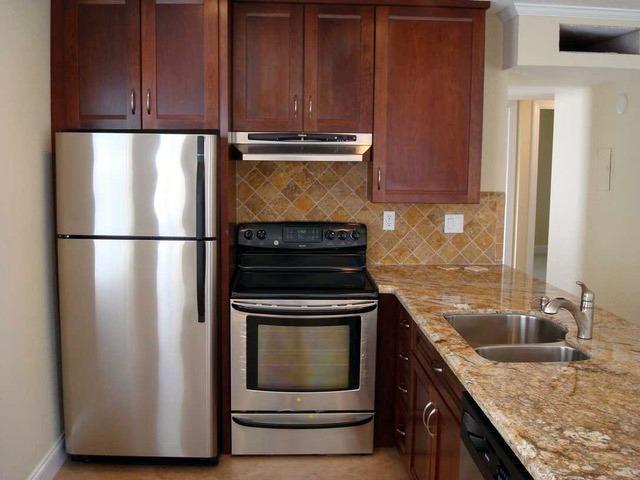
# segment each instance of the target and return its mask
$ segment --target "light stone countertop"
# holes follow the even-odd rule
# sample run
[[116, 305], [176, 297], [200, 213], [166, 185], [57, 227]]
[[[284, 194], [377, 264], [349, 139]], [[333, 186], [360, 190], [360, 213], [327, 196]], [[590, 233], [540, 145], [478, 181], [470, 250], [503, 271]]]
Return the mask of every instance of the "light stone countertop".
[[462, 266], [450, 271], [437, 266], [370, 266], [369, 270], [381, 293], [394, 293], [531, 474], [536, 480], [621, 479], [640, 479], [640, 315], [632, 323], [596, 307], [593, 340], [578, 340], [575, 320], [564, 310], [549, 318], [568, 328], [567, 343], [591, 355], [592, 359], [573, 363], [497, 363], [481, 358], [443, 318], [444, 312], [531, 312], [534, 299], [545, 294], [551, 297], [564, 296], [578, 302], [576, 297], [518, 271], [502, 266], [484, 267], [482, 272], [467, 271]]

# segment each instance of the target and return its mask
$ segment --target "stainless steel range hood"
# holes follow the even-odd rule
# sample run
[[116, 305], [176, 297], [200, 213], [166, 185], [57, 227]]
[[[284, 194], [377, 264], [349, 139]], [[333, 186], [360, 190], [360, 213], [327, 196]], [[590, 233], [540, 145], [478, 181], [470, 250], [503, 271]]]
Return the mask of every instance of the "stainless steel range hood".
[[372, 134], [352, 133], [301, 133], [239, 132], [230, 132], [229, 141], [234, 147], [234, 158], [242, 160], [265, 161], [338, 161], [355, 162], [365, 160], [372, 143]]

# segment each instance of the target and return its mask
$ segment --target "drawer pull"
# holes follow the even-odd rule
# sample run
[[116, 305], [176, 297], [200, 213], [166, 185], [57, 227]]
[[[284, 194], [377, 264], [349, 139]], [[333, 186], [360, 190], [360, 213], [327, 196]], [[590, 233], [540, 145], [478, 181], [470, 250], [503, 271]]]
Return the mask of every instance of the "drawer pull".
[[436, 372], [440, 374], [443, 373], [444, 370], [443, 367], [439, 367], [434, 365], [432, 365], [432, 369]]
[[406, 435], [406, 432], [400, 428], [398, 427], [395, 428], [396, 433], [397, 433], [403, 437], [407, 436]]
[[410, 328], [410, 323], [408, 322], [401, 321], [400, 325], [405, 328]]
[[400, 391], [404, 394], [406, 394], [408, 393], [408, 389], [404, 386], [402, 385], [398, 385], [397, 387], [399, 391]]
[[408, 362], [409, 360], [409, 356], [402, 353], [399, 353], [399, 358], [404, 361]]

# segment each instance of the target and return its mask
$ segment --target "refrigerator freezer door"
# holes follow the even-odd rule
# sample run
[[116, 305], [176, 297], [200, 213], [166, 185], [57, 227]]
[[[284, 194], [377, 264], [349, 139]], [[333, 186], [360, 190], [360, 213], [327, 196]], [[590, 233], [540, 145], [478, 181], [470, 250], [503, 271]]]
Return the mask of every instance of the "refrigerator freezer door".
[[215, 150], [217, 137], [209, 135], [175, 134], [63, 132], [56, 135], [57, 233], [62, 235], [160, 237], [215, 237]]
[[[214, 457], [217, 453], [215, 421], [214, 371], [213, 367], [215, 324], [214, 292], [215, 242], [91, 239], [60, 239], [58, 243], [64, 416], [66, 449], [70, 454], [89, 455], [171, 457]], [[199, 315], [198, 285], [203, 288], [204, 315]], [[196, 268], [198, 259], [204, 262], [204, 270]], [[198, 246], [204, 244], [205, 249], [198, 254]], [[198, 281], [200, 273], [204, 273], [204, 282]]]

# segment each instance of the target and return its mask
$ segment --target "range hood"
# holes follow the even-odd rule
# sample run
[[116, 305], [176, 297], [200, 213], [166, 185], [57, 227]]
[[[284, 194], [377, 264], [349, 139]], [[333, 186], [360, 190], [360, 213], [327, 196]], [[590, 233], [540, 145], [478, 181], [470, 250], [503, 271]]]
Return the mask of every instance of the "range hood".
[[263, 161], [339, 161], [352, 162], [363, 161], [372, 144], [372, 134], [354, 133], [318, 133], [230, 132], [228, 142], [234, 146], [234, 158], [242, 160]]

